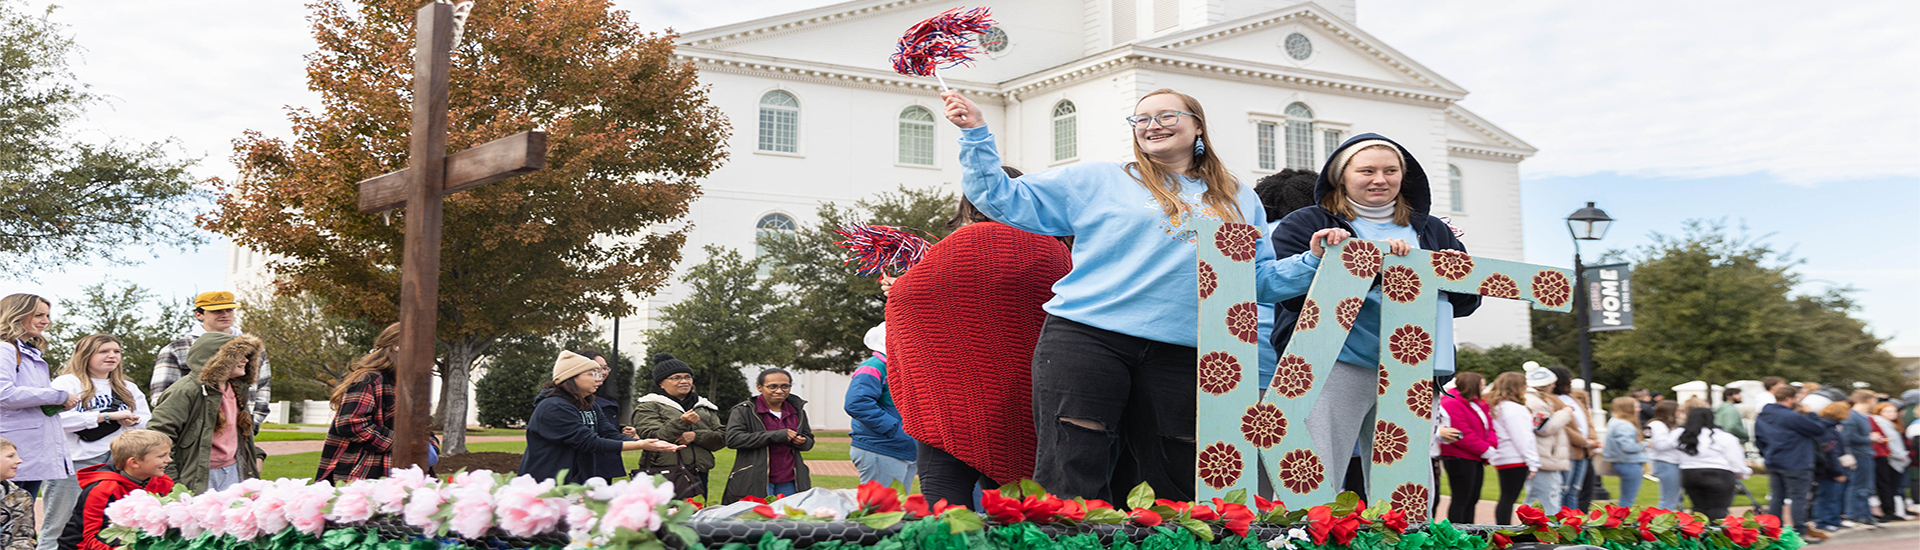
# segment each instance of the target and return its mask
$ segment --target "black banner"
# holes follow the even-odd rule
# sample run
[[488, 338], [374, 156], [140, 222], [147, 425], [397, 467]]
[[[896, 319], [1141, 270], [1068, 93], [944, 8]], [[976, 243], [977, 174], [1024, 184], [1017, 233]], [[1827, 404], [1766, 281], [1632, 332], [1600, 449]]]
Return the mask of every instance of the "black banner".
[[1595, 332], [1633, 329], [1633, 315], [1630, 265], [1622, 263], [1598, 266], [1589, 266], [1585, 268], [1584, 278], [1589, 302], [1589, 330]]

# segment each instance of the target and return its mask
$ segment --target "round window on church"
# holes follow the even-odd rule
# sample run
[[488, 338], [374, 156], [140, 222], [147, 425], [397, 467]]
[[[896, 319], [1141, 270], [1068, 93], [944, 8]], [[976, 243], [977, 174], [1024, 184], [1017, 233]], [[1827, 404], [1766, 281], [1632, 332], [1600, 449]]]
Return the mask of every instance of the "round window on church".
[[1284, 43], [1284, 47], [1289, 56], [1297, 60], [1305, 60], [1312, 56], [1313, 46], [1308, 38], [1300, 33], [1293, 33], [1286, 37]]
[[982, 48], [991, 54], [997, 54], [1002, 53], [1007, 50], [1010, 45], [1008, 35], [1004, 29], [997, 26], [990, 28], [985, 32], [978, 35], [978, 40]]

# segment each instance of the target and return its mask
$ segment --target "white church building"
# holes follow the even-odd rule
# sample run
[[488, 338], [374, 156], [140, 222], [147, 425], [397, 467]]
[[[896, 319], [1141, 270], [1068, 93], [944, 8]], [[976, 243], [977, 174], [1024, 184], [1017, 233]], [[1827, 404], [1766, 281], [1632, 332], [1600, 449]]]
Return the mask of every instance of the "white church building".
[[[1009, 165], [1032, 173], [1075, 162], [1125, 162], [1132, 158], [1126, 122], [1138, 97], [1159, 87], [1183, 91], [1203, 102], [1217, 153], [1245, 185], [1288, 167], [1319, 170], [1330, 150], [1350, 135], [1374, 131], [1399, 141], [1419, 159], [1434, 185], [1434, 214], [1450, 219], [1473, 255], [1524, 261], [1518, 164], [1537, 149], [1457, 104], [1468, 91], [1361, 29], [1354, 0], [1331, 0], [1332, 5], [1290, 0], [1024, 0], [990, 5], [998, 25], [979, 39], [983, 53], [972, 66], [942, 71], [945, 82], [980, 104]], [[707, 179], [687, 218], [692, 227], [678, 272], [706, 260], [702, 247], [711, 243], [754, 255], [756, 235], [809, 224], [820, 203], [848, 203], [905, 185], [958, 191], [957, 129], [941, 117], [938, 82], [894, 73], [888, 59], [898, 38], [910, 25], [961, 4], [923, 0], [857, 0], [682, 34], [676, 56], [698, 68], [711, 100], [733, 123], [729, 161]], [[1476, 314], [1455, 323], [1458, 343], [1482, 347], [1530, 343], [1527, 305], [1490, 299]], [[840, 409], [846, 377], [808, 372], [796, 380], [795, 394], [807, 399], [817, 429], [844, 429], [850, 422]], [[620, 324], [619, 347], [636, 358], [661, 307], [686, 298], [687, 288], [677, 278]], [[235, 275], [245, 279], [248, 262], [233, 260]]]

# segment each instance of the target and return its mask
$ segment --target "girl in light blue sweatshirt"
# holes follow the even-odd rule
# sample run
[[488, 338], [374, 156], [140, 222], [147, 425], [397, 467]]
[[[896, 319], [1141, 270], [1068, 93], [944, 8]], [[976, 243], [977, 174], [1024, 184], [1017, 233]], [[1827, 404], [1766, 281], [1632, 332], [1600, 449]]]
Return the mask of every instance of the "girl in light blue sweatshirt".
[[1610, 403], [1611, 418], [1607, 422], [1606, 440], [1603, 445], [1603, 455], [1620, 478], [1619, 505], [1632, 507], [1637, 496], [1649, 455], [1637, 424], [1639, 402], [1631, 397], [1618, 397]]
[[[1032, 382], [1036, 432], [1036, 481], [1060, 497], [1122, 498], [1127, 487], [1112, 484], [1120, 444], [1126, 444], [1141, 476], [1163, 498], [1192, 501], [1196, 445], [1194, 441], [1198, 307], [1195, 243], [1199, 237], [1188, 221], [1202, 218], [1267, 227], [1264, 209], [1252, 188], [1236, 181], [1209, 145], [1204, 111], [1195, 99], [1166, 88], [1143, 96], [1127, 120], [1133, 129], [1133, 163], [1083, 162], [1011, 179], [1002, 170], [995, 142], [977, 105], [953, 92], [944, 93], [945, 116], [962, 130], [960, 159], [964, 194], [983, 214], [1010, 226], [1041, 235], [1074, 237], [1072, 270], [1054, 286], [1055, 297], [1042, 307], [1049, 315], [1036, 346]], [[1277, 260], [1267, 239], [1256, 240], [1257, 301], [1275, 302], [1305, 294], [1326, 244], [1339, 242], [1349, 233], [1335, 229], [1316, 234], [1311, 250]], [[1140, 481], [1127, 475], [1125, 485]]]

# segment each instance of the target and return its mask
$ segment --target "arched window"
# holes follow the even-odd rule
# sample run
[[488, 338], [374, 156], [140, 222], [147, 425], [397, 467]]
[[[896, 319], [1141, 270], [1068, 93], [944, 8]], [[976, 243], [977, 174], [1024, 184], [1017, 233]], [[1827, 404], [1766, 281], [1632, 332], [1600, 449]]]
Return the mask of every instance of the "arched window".
[[1286, 106], [1285, 113], [1287, 118], [1285, 138], [1287, 167], [1298, 169], [1315, 169], [1312, 156], [1313, 122], [1313, 113], [1310, 108], [1301, 103], [1294, 103]]
[[1462, 173], [1460, 169], [1456, 166], [1448, 164], [1449, 180], [1450, 210], [1457, 213], [1464, 212], [1464, 186]]
[[799, 105], [796, 98], [788, 92], [776, 90], [765, 93], [760, 99], [758, 114], [758, 149], [764, 151], [791, 153], [798, 153], [798, 143]]
[[754, 257], [761, 260], [756, 274], [763, 277], [770, 274], [773, 267], [773, 260], [767, 257], [765, 246], [765, 240], [783, 233], [797, 231], [797, 225], [791, 217], [778, 213], [772, 213], [764, 216], [757, 221], [755, 227], [755, 252]]
[[900, 112], [898, 124], [898, 149], [897, 162], [901, 164], [932, 166], [935, 158], [934, 117], [928, 109], [918, 106], [910, 106]]
[[1063, 100], [1054, 106], [1052, 111], [1053, 133], [1053, 160], [1057, 162], [1077, 158], [1077, 124], [1076, 107], [1071, 101]]

